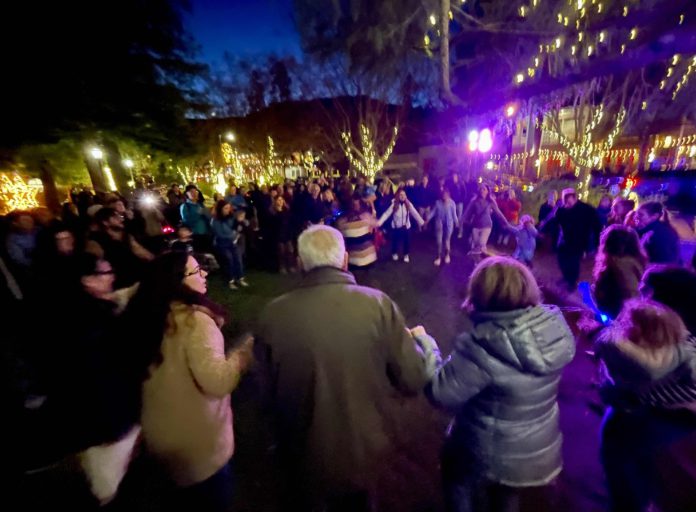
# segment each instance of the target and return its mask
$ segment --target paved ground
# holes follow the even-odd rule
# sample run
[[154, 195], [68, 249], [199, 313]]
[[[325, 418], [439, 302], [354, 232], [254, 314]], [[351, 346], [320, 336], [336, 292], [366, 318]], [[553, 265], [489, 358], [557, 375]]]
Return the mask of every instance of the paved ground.
[[[371, 271], [357, 275], [359, 282], [385, 291], [400, 305], [409, 325], [422, 324], [438, 341], [445, 354], [450, 351], [455, 334], [466, 328], [467, 322], [459, 307], [464, 297], [467, 278], [473, 266], [459, 243], [455, 244], [452, 264], [438, 269], [432, 265], [434, 249], [428, 235], [420, 235], [416, 241], [411, 264], [395, 263], [386, 257]], [[598, 435], [600, 413], [596, 405], [596, 393], [592, 390], [593, 367], [583, 348], [579, 347], [578, 355], [564, 373], [560, 394], [563, 430], [565, 437], [565, 469], [558, 483], [558, 510], [590, 512], [604, 510], [602, 475], [598, 460]], [[448, 418], [432, 409], [422, 398], [405, 400], [398, 405], [399, 424], [403, 427], [396, 440], [390, 471], [381, 482], [381, 510], [400, 512], [442, 511], [438, 466], [438, 454]], [[258, 375], [251, 372], [233, 396], [237, 445], [235, 461], [237, 477], [237, 511], [278, 512], [283, 509], [277, 498], [277, 474], [274, 467], [267, 411], [260, 405]], [[248, 277], [253, 286], [246, 290], [231, 292], [225, 289], [219, 278], [211, 278], [211, 296], [229, 307], [233, 319], [226, 329], [230, 339], [253, 328], [258, 312], [272, 298], [292, 288], [299, 276], [283, 276], [251, 271]], [[542, 283], [553, 285], [560, 277], [553, 254], [540, 254], [535, 264], [535, 272]], [[558, 296], [549, 289], [546, 297]]]

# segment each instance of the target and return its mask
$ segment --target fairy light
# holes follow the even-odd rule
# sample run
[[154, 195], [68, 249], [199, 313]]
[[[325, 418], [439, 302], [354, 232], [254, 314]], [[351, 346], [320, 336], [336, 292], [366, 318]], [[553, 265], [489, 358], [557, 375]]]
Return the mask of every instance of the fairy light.
[[573, 56], [577, 54], [576, 53], [577, 49], [575, 45], [571, 46], [571, 53]]
[[555, 39], [555, 46], [560, 49], [562, 45], [562, 39], [559, 37]]
[[635, 40], [637, 36], [637, 32], [638, 32], [637, 28], [632, 28], [630, 32], [630, 38], [631, 40]]
[[626, 17], [628, 16], [629, 12], [629, 8], [626, 4], [623, 8], [623, 16]]
[[599, 41], [600, 43], [604, 43], [605, 41], [606, 33], [603, 31], [601, 31], [599, 35]]
[[434, 26], [437, 24], [437, 19], [435, 15], [433, 14], [431, 14], [429, 18], [430, 23], [433, 27]]
[[597, 13], [600, 14], [601, 14], [603, 9], [603, 5], [604, 4], [601, 3], [597, 4]]
[[578, 35], [578, 41], [581, 42], [582, 42], [584, 37], [584, 33], [583, 32], [579, 32]]
[[520, 6], [519, 10], [520, 16], [524, 18], [525, 17], [527, 12], [526, 10], [526, 6], [522, 5], [524, 6]]
[[5, 215], [16, 210], [26, 210], [40, 206], [36, 198], [40, 189], [29, 185], [22, 177], [16, 174], [9, 175], [4, 173], [0, 173], [0, 214]]
[[685, 19], [685, 15], [683, 14], [682, 13], [679, 17], [679, 25], [682, 25], [684, 23]]
[[519, 84], [523, 83], [525, 78], [523, 74], [522, 73], [518, 73], [515, 78], [516, 83]]
[[624, 44], [622, 44], [620, 48], [620, 53], [623, 54], [624, 54], [626, 49], [626, 45]]
[[386, 162], [393, 152], [399, 132], [399, 126], [394, 126], [391, 139], [381, 157], [374, 145], [374, 138], [370, 129], [366, 125], [360, 124], [360, 139], [362, 151], [359, 153], [352, 148], [352, 136], [350, 132], [343, 132], [341, 136], [344, 143], [343, 146], [344, 153], [348, 159], [352, 167], [369, 178], [374, 178], [375, 175], [382, 170]]
[[592, 55], [593, 51], [593, 46], [589, 45], [591, 46], [588, 46], [587, 51], [588, 57]]

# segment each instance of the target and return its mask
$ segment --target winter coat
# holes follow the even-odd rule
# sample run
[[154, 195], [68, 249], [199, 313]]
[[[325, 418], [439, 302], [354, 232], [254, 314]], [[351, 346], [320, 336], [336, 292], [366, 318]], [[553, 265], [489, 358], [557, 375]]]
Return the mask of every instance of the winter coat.
[[210, 214], [203, 205], [191, 201], [187, 199], [180, 207], [181, 218], [183, 223], [191, 229], [194, 235], [205, 235], [209, 234], [209, 226]]
[[261, 314], [257, 340], [267, 348], [272, 400], [276, 415], [279, 452], [305, 483], [316, 493], [350, 489], [368, 489], [396, 428], [391, 425], [395, 391], [416, 392], [422, 389], [435, 369], [407, 331], [401, 314], [395, 303], [381, 291], [357, 285], [352, 274], [333, 268], [324, 267], [314, 269], [305, 275], [299, 287], [271, 302]]
[[410, 229], [411, 225], [411, 216], [417, 221], [419, 225], [423, 225], [424, 221], [418, 212], [410, 201], [402, 202], [395, 200], [379, 219], [378, 224], [381, 227], [390, 217], [392, 218], [391, 227], [394, 229], [399, 229], [403, 228]]
[[692, 336], [675, 346], [667, 346], [656, 349], [640, 346], [624, 338], [619, 330], [609, 326], [600, 333], [595, 343], [595, 352], [600, 361], [600, 394], [606, 403], [621, 410], [635, 412], [646, 407], [669, 407], [690, 405], [696, 410], [696, 341]]
[[516, 199], [501, 199], [498, 203], [500, 211], [509, 223], [516, 224], [519, 222], [519, 216], [522, 206], [521, 202]]
[[560, 205], [544, 222], [560, 226], [561, 234], [558, 244], [560, 248], [578, 253], [582, 253], [596, 246], [595, 242], [599, 235], [601, 227], [596, 210], [591, 206], [585, 203], [579, 201], [571, 208], [566, 208]]
[[223, 336], [216, 322], [205, 312], [197, 308], [180, 304], [173, 305], [169, 317], [169, 325], [161, 344], [162, 363], [151, 367], [149, 377], [143, 385], [141, 422], [143, 438], [149, 452], [163, 464], [172, 479], [180, 486], [187, 486], [204, 481], [221, 469], [233, 457], [234, 441], [230, 395], [240, 380], [240, 361], [236, 355], [226, 356]]
[[17, 266], [27, 269], [32, 265], [33, 256], [37, 243], [37, 232], [34, 231], [29, 233], [24, 233], [12, 232], [6, 236], [6, 249], [9, 259]]
[[672, 264], [680, 264], [681, 262], [679, 235], [668, 222], [656, 221], [637, 231], [641, 238], [641, 243], [651, 263]]
[[473, 228], [480, 229], [487, 228], [491, 228], [493, 224], [492, 219], [492, 215], [497, 215], [505, 225], [507, 222], [494, 201], [478, 197], [469, 203], [462, 215], [463, 222], [467, 223]]
[[435, 219], [436, 229], [441, 231], [443, 230], [448, 233], [452, 233], [454, 229], [458, 224], [459, 220], [457, 216], [456, 205], [452, 198], [446, 201], [438, 200], [428, 216], [427, 221]]
[[533, 225], [520, 225], [512, 229], [515, 236], [517, 244], [512, 257], [521, 261], [530, 262], [533, 260], [536, 248], [536, 237], [538, 236], [538, 232]]
[[469, 471], [490, 481], [514, 487], [541, 486], [550, 483], [562, 470], [561, 436], [557, 398], [561, 371], [575, 356], [575, 340], [559, 309], [553, 306], [538, 306], [509, 312], [476, 313], [473, 317], [474, 329], [460, 336], [453, 352], [426, 389], [426, 393], [435, 404], [448, 408], [456, 413], [449, 446], [455, 446], [469, 465]]
[[616, 318], [623, 307], [624, 302], [639, 295], [639, 286], [644, 270], [644, 265], [638, 260], [632, 257], [607, 257], [601, 267], [595, 270], [592, 286], [592, 290], [595, 303], [600, 311], [612, 318]]
[[211, 222], [211, 229], [212, 227], [214, 246], [222, 248], [228, 248], [238, 243], [240, 233], [236, 226], [235, 217], [229, 216], [222, 219], [214, 218]]

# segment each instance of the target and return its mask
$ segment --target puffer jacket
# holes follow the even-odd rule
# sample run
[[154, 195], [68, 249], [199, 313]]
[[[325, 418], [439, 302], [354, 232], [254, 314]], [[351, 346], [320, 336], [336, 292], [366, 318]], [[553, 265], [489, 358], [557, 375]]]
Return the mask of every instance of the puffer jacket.
[[460, 455], [472, 464], [467, 469], [493, 482], [515, 487], [540, 486], [551, 482], [562, 470], [561, 436], [557, 395], [561, 371], [575, 356], [575, 344], [573, 336], [558, 307], [544, 305], [500, 313], [478, 313], [471, 317], [475, 323], [473, 330], [460, 336], [452, 353], [427, 387], [426, 393], [433, 402], [456, 412], [448, 444], [464, 452]]

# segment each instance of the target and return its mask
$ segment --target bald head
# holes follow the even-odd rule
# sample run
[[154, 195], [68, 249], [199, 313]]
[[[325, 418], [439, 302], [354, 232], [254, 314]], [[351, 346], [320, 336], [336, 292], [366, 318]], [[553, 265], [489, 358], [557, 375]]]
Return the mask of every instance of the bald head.
[[330, 267], [342, 270], [347, 269], [347, 255], [343, 238], [340, 232], [333, 228], [323, 225], [316, 225], [310, 227], [301, 233], [298, 239], [298, 249], [299, 257], [303, 270], [307, 272], [315, 268], [322, 267]]

